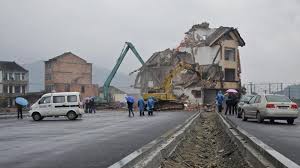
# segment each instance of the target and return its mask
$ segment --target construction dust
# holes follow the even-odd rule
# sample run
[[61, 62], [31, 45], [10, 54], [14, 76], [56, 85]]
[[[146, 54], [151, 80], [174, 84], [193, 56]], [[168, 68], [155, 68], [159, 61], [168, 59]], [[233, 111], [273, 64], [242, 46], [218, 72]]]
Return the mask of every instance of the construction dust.
[[238, 150], [236, 145], [220, 127], [217, 123], [216, 119], [216, 113], [212, 112], [203, 112], [201, 115], [201, 120], [195, 128], [190, 131], [187, 136], [183, 141], [177, 148], [171, 156], [163, 161], [161, 167], [164, 168], [246, 168], [251, 167], [243, 158], [241, 154]]

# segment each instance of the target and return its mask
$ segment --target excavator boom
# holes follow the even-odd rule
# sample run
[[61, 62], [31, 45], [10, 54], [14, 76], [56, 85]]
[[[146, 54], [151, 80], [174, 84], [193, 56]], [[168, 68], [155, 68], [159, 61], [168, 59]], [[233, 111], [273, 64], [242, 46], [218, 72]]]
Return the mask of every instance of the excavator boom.
[[125, 45], [120, 54], [119, 58], [118, 58], [116, 63], [114, 67], [109, 75], [106, 80], [104, 84], [103, 89], [104, 100], [108, 102], [110, 101], [109, 98], [109, 87], [111, 83], [111, 82], [120, 66], [124, 58], [129, 50], [130, 49], [138, 59], [141, 63], [143, 66], [145, 63], [137, 51], [134, 46], [131, 42], [125, 42]]

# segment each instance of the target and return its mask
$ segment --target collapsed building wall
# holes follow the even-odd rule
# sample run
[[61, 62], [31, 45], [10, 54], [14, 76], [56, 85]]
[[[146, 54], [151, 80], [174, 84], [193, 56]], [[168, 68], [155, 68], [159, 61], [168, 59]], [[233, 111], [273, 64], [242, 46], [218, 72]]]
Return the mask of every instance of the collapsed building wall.
[[203, 73], [201, 79], [196, 80], [195, 74], [184, 72], [173, 78], [173, 92], [178, 98], [187, 97], [186, 101], [194, 103], [210, 103], [214, 98], [218, 89], [228, 89], [230, 88], [239, 89], [240, 85], [240, 76], [241, 70], [238, 46], [244, 46], [245, 43], [236, 28], [228, 27], [210, 28], [208, 23], [204, 22], [204, 23], [195, 25], [186, 33], [184, 38], [176, 49], [166, 49], [166, 50], [154, 53], [147, 62], [145, 66], [141, 67], [136, 79], [135, 86], [136, 88], [140, 88], [142, 93], [147, 93], [149, 88], [160, 87], [165, 77], [170, 71], [180, 60], [192, 64], [197, 64], [200, 66]]

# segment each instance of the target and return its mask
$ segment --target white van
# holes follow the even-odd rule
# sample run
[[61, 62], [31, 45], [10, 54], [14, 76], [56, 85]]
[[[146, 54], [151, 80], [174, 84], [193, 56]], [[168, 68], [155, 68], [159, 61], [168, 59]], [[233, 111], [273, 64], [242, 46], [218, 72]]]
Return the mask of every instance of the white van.
[[84, 112], [80, 100], [80, 93], [78, 92], [59, 92], [55, 93], [48, 93], [43, 95], [37, 102], [32, 105], [28, 115], [32, 116], [33, 120], [37, 121], [41, 120], [45, 117], [62, 116], [67, 116], [69, 120], [73, 120], [77, 119], [77, 117], [82, 115]]

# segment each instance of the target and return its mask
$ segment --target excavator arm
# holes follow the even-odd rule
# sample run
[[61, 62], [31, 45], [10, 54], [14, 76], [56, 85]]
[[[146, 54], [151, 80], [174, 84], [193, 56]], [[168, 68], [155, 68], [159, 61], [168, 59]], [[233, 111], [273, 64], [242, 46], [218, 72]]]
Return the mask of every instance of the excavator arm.
[[130, 49], [138, 59], [141, 63], [143, 66], [145, 63], [137, 51], [134, 46], [131, 42], [125, 42], [125, 45], [120, 54], [119, 58], [118, 58], [116, 63], [114, 67], [109, 75], [106, 80], [103, 87], [104, 100], [108, 102], [109, 102], [109, 89], [111, 82], [120, 66], [124, 58], [129, 50]]

